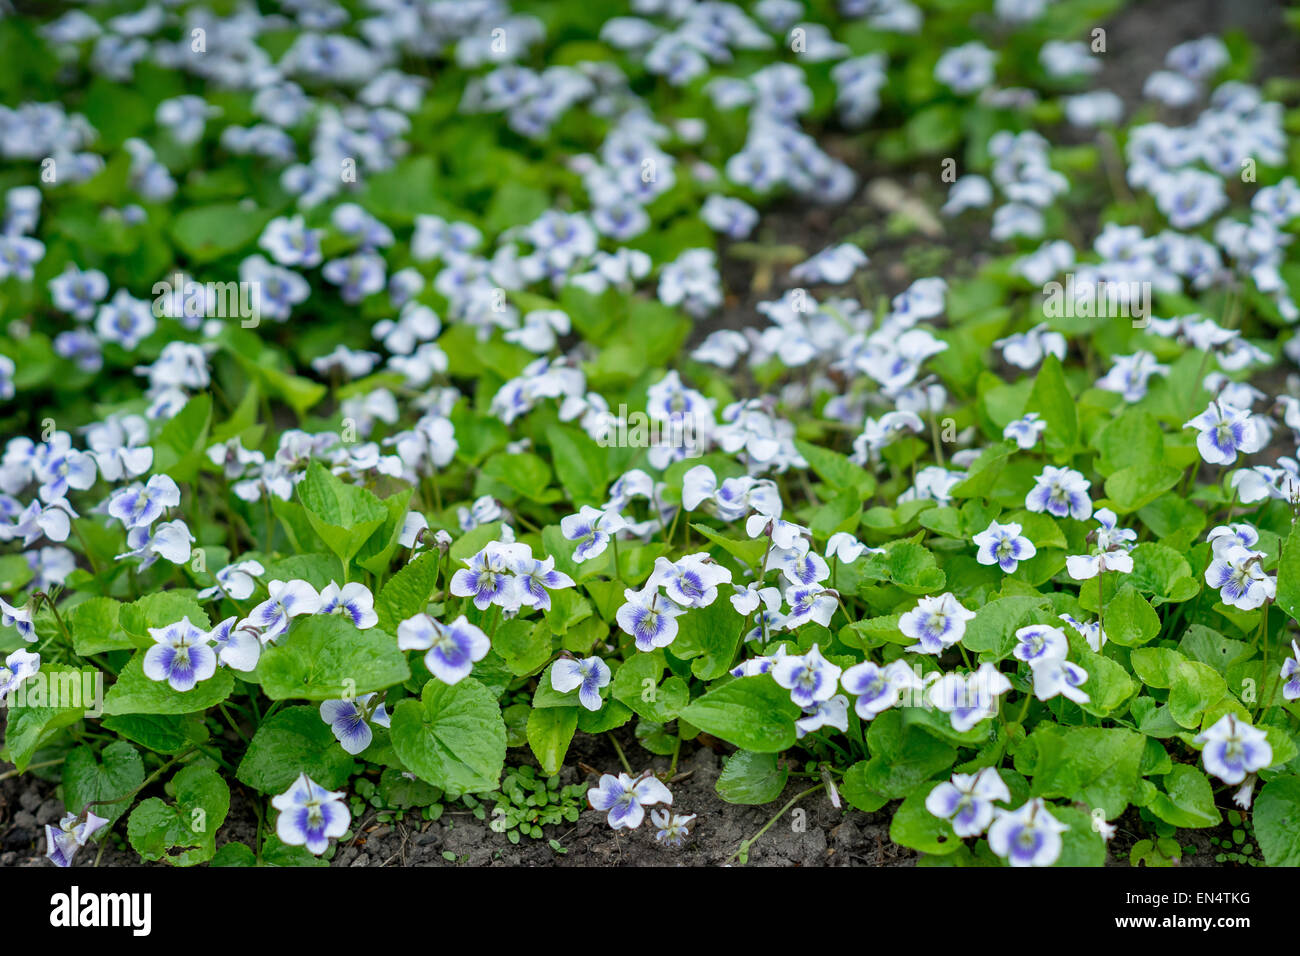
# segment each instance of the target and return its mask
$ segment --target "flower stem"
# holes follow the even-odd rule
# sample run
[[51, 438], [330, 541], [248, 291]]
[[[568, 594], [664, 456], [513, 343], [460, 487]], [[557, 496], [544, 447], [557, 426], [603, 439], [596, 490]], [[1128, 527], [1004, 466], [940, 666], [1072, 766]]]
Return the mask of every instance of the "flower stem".
[[670, 780], [675, 775], [681, 748], [682, 738], [681, 740], [680, 729], [675, 740], [673, 752], [667, 776]]
[[632, 775], [633, 772], [626, 757], [622, 748], [612, 733], [607, 734], [607, 735], [615, 750], [622, 766], [627, 774]]
[[1098, 572], [1098, 611], [1099, 617], [1098, 626], [1099, 632], [1098, 639], [1100, 647], [1101, 636], [1099, 635], [1104, 634], [1104, 612], [1105, 608], [1104, 585], [1106, 574], [1104, 567]]
[[75, 521], [71, 521], [70, 524], [75, 535], [82, 547], [93, 574], [98, 578], [100, 571], [98, 565], [90, 548]]
[[[1257, 642], [1262, 641], [1263, 645], [1262, 686], [1260, 692], [1259, 709], [1263, 710], [1267, 705], [1267, 701], [1262, 699], [1265, 695], [1265, 688], [1269, 688], [1269, 652], [1268, 621], [1269, 601], [1265, 600], [1262, 609], [1261, 625], [1257, 634]], [[1270, 700], [1273, 696], [1271, 693], [1267, 695]]]
[[805, 797], [823, 789], [826, 783], [822, 782], [796, 795], [789, 801], [759, 830], [751, 837], [742, 842], [736, 853], [727, 861], [736, 860], [742, 864], [748, 863], [748, 852], [751, 846], [758, 840], [783, 816]]
[[0, 781], [18, 776], [23, 772], [50, 767], [62, 764], [66, 758], [58, 758], [60, 759], [50, 760], [29, 764], [24, 771], [20, 771], [16, 768], [0, 773]]
[[197, 746], [190, 749], [165, 762], [151, 774], [138, 786], [128, 793], [116, 798], [88, 802], [83, 808], [83, 812], [95, 806], [110, 805], [131, 799], [161, 777], [169, 768], [199, 750]]

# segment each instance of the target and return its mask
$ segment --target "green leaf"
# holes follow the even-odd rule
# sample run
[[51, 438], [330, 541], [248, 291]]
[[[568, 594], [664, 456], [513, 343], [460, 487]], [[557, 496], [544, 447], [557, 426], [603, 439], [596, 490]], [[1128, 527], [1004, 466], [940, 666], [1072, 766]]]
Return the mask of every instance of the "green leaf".
[[909, 594], [919, 595], [934, 593], [943, 589], [946, 579], [944, 571], [938, 567], [934, 554], [915, 541], [900, 541], [888, 546], [885, 554], [874, 554], [861, 561], [861, 572], [864, 580], [881, 580], [894, 583]]
[[1215, 804], [1210, 781], [1200, 769], [1186, 764], [1177, 764], [1164, 778], [1165, 791], [1157, 793], [1147, 808], [1166, 823], [1182, 828], [1201, 828], [1215, 826], [1221, 822], [1221, 815]]
[[31, 679], [20, 684], [7, 708], [4, 748], [4, 758], [13, 763], [18, 772], [23, 772], [40, 745], [52, 732], [75, 723], [82, 718], [93, 704], [96, 680], [100, 678], [100, 673], [90, 668], [75, 669], [64, 665], [42, 663], [39, 679]]
[[753, 567], [763, 558], [769, 546], [767, 538], [745, 539], [730, 538], [715, 531], [704, 525], [692, 522], [691, 528], [703, 535], [708, 540], [719, 546], [747, 567]]
[[194, 764], [181, 769], [167, 785], [166, 790], [175, 800], [170, 804], [156, 797], [147, 798], [135, 808], [128, 821], [128, 840], [145, 861], [164, 859], [176, 866], [190, 866], [210, 860], [215, 853], [215, 835], [228, 814], [230, 799], [229, 787], [216, 771], [204, 764]]
[[963, 846], [963, 842], [955, 834], [949, 821], [937, 817], [930, 813], [924, 804], [930, 788], [923, 788], [908, 796], [894, 813], [889, 830], [890, 839], [899, 845], [937, 856], [953, 853]]
[[208, 446], [208, 436], [211, 425], [212, 397], [207, 393], [200, 393], [189, 400], [181, 411], [166, 423], [153, 444], [155, 452], [152, 468], [155, 473], [165, 473], [178, 482], [191, 482], [195, 480]]
[[197, 592], [187, 589], [175, 589], [148, 594], [129, 604], [122, 607], [119, 613], [119, 623], [127, 634], [135, 640], [133, 646], [151, 647], [154, 642], [149, 632], [149, 628], [164, 628], [185, 618], [198, 628], [206, 630], [212, 625], [208, 613], [196, 600]]
[[961, 642], [968, 650], [984, 655], [987, 660], [996, 661], [1008, 657], [1016, 643], [1015, 631], [1046, 613], [1049, 607], [1046, 597], [1042, 595], [1005, 597], [994, 600], [977, 609], [975, 618], [969, 621]]
[[959, 498], [989, 497], [993, 495], [1008, 459], [1016, 447], [1012, 442], [1004, 442], [989, 447], [982, 451], [971, 465], [966, 477], [954, 485], [951, 490], [952, 497]]
[[387, 511], [385, 522], [363, 544], [355, 556], [356, 564], [375, 575], [387, 574], [393, 555], [399, 547], [399, 540], [408, 510], [408, 505], [414, 489], [409, 487], [382, 499], [381, 504]]
[[299, 699], [318, 701], [357, 696], [399, 684], [411, 677], [405, 654], [398, 647], [396, 638], [376, 627], [360, 631], [348, 620], [336, 615], [310, 615], [295, 620], [288, 634], [263, 652], [254, 675], [272, 700]]
[[832, 450], [797, 439], [795, 445], [798, 450], [818, 477], [839, 490], [851, 490], [859, 495], [859, 500], [865, 500], [873, 494], [876, 484], [872, 475], [862, 467], [854, 463], [846, 456]]
[[1060, 361], [1055, 355], [1048, 354], [1044, 359], [1036, 377], [1025, 412], [1038, 412], [1047, 425], [1044, 437], [1045, 448], [1052, 454], [1066, 453], [1073, 449], [1078, 440], [1079, 430], [1076, 403], [1069, 390]]
[[1184, 657], [1176, 651], [1166, 648], [1145, 647], [1133, 650], [1130, 655], [1130, 662], [1134, 672], [1146, 685], [1156, 688], [1168, 688], [1172, 686], [1177, 676], [1179, 665], [1185, 661]]
[[73, 638], [74, 649], [78, 655], [86, 656], [111, 650], [134, 649], [135, 643], [119, 628], [118, 619], [121, 603], [109, 597], [92, 597], [73, 608], [67, 615], [67, 623]]
[[871, 790], [890, 798], [903, 798], [922, 787], [926, 781], [952, 766], [957, 756], [956, 749], [919, 727], [905, 727], [903, 713], [896, 709], [890, 709], [873, 720], [867, 735], [868, 750], [872, 754], [863, 772], [863, 783]]
[[104, 729], [130, 740], [154, 752], [166, 755], [176, 755], [196, 744], [206, 741], [210, 735], [200, 715], [173, 715], [133, 714], [103, 718], [101, 725]]
[[214, 868], [235, 867], [252, 867], [256, 865], [256, 857], [252, 849], [246, 844], [236, 841], [224, 844], [215, 854], [209, 862], [209, 866]]
[[1131, 647], [1146, 644], [1158, 634], [1161, 626], [1159, 617], [1147, 602], [1136, 590], [1126, 585], [1112, 598], [1106, 601], [1104, 621], [1106, 634], [1109, 640], [1119, 645]]
[[1114, 819], [1127, 807], [1138, 789], [1139, 769], [1145, 746], [1143, 735], [1124, 729], [1064, 728], [1054, 724], [1040, 724], [1027, 740], [1037, 749], [1032, 775], [1031, 795], [1080, 801], [1103, 809], [1106, 819]]
[[390, 223], [410, 223], [418, 213], [431, 211], [445, 200], [439, 195], [436, 159], [431, 155], [411, 156], [389, 170], [368, 174], [365, 178], [365, 187], [361, 194], [360, 203], [370, 212]]
[[660, 683], [665, 666], [662, 652], [649, 653], [638, 652], [618, 667], [611, 684], [611, 693], [614, 698], [627, 706], [640, 717], [663, 725], [677, 717], [689, 700], [689, 690], [680, 678], [672, 676]]
[[706, 608], [696, 608], [677, 618], [678, 634], [672, 645], [672, 652], [679, 660], [692, 660], [692, 673], [701, 680], [710, 681], [722, 677], [733, 665], [745, 622], [730, 603], [720, 595]]
[[285, 581], [299, 579], [304, 580], [318, 591], [324, 590], [331, 582], [337, 583], [340, 569], [337, 559], [331, 555], [322, 552], [293, 554], [275, 561], [266, 563], [266, 573], [262, 576], [265, 581], [276, 580]]
[[424, 611], [435, 588], [442, 554], [435, 550], [420, 554], [390, 578], [380, 589], [375, 601], [375, 608], [378, 618], [378, 627], [391, 634], [395, 634], [398, 626], [401, 622]]
[[236, 352], [236, 359], [244, 370], [255, 379], [261, 392], [269, 396], [280, 398], [292, 408], [300, 419], [314, 406], [324, 398], [328, 390], [324, 384], [284, 371], [274, 366], [275, 358], [269, 351], [264, 353], [260, 361], [255, 362]]
[[1107, 717], [1117, 710], [1137, 692], [1138, 686], [1124, 667], [1104, 655], [1093, 653], [1081, 638], [1071, 641], [1071, 657], [1090, 675], [1082, 688], [1090, 697], [1089, 703], [1082, 705], [1086, 712]]
[[781, 764], [777, 755], [740, 750], [730, 756], [725, 762], [716, 784], [716, 791], [724, 802], [740, 805], [759, 805], [768, 803], [778, 798], [784, 790], [789, 774], [788, 768]]
[[825, 541], [838, 532], [852, 533], [858, 527], [860, 520], [862, 497], [858, 491], [851, 489], [845, 489], [823, 504], [814, 513], [809, 523], [810, 529], [815, 539]]
[[780, 688], [767, 673], [738, 679], [711, 690], [685, 708], [680, 716], [705, 732], [722, 739], [740, 748], [763, 753], [777, 753], [787, 749], [794, 744], [796, 737], [794, 721], [799, 715], [799, 709], [791, 700], [788, 691]]
[[1190, 565], [1182, 554], [1160, 543], [1146, 542], [1136, 546], [1131, 553], [1134, 561], [1134, 571], [1126, 577], [1126, 583], [1142, 592], [1153, 595], [1153, 605], [1158, 606], [1163, 603], [1186, 601], [1200, 592], [1201, 584], [1193, 574]]
[[1122, 515], [1134, 512], [1153, 502], [1177, 484], [1183, 476], [1182, 470], [1157, 462], [1148, 462], [1125, 467], [1105, 479], [1105, 492], [1115, 511]]
[[547, 439], [550, 445], [556, 473], [575, 506], [598, 503], [602, 498], [609, 479], [608, 470], [608, 452], [584, 433], [576, 429], [552, 425], [547, 431]]
[[863, 812], [874, 813], [889, 802], [889, 798], [872, 790], [865, 782], [865, 777], [868, 761], [862, 760], [852, 765], [845, 773], [839, 787], [841, 793], [850, 804]]
[[1107, 424], [1097, 436], [1093, 446], [1100, 452], [1097, 468], [1104, 475], [1110, 475], [1127, 467], [1161, 462], [1163, 455], [1163, 436], [1157, 419], [1148, 412], [1137, 408], [1130, 408]]
[[171, 233], [178, 246], [196, 263], [211, 262], [250, 246], [273, 216], [273, 212], [243, 203], [227, 203], [189, 208], [178, 214], [171, 224]]
[[[130, 808], [130, 801], [126, 797], [140, 787], [145, 778], [143, 761], [136, 748], [123, 741], [116, 741], [107, 745], [98, 757], [91, 746], [80, 746], [69, 754], [63, 767], [62, 779], [64, 803], [67, 811], [80, 815], [87, 805], [94, 802], [93, 813], [113, 823]], [[99, 801], [116, 801], [111, 803], [103, 803]]]
[[561, 495], [553, 489], [548, 490], [552, 476], [551, 468], [539, 456], [529, 453], [498, 453], [489, 458], [482, 467], [482, 474], [515, 493], [515, 497], [522, 497], [541, 503], [549, 503], [558, 499]]
[[1227, 638], [1219, 632], [1200, 624], [1194, 624], [1187, 631], [1180, 642], [1178, 650], [1188, 657], [1208, 665], [1226, 676], [1229, 667], [1251, 655], [1251, 649], [1248, 644]]
[[1266, 863], [1273, 867], [1300, 867], [1300, 776], [1289, 775], [1275, 779], [1264, 786], [1256, 799], [1252, 819], [1257, 840]]
[[316, 782], [327, 789], [337, 789], [345, 785], [357, 766], [352, 757], [343, 750], [328, 724], [323, 721], [317, 706], [295, 706], [282, 709], [263, 721], [249, 744], [236, 772], [237, 779], [261, 793], [276, 794], [284, 792], [302, 772]]
[[297, 484], [297, 495], [313, 528], [334, 554], [345, 563], [350, 562], [370, 536], [384, 524], [388, 513], [379, 499], [365, 489], [343, 482], [318, 461], [312, 461], [303, 480]]
[[466, 678], [450, 687], [433, 678], [426, 684], [419, 702], [409, 699], [398, 702], [392, 714], [391, 734], [394, 748], [405, 765], [420, 778], [441, 788], [454, 798], [464, 793], [494, 790], [498, 785], [506, 750], [506, 730], [498, 703], [489, 690], [474, 678]]
[[1050, 806], [1049, 813], [1069, 828], [1061, 834], [1062, 849], [1054, 867], [1099, 867], [1104, 865], [1107, 857], [1106, 842], [1097, 829], [1091, 815], [1073, 807]]
[[629, 722], [633, 715], [631, 710], [624, 705], [617, 701], [610, 700], [606, 702], [600, 711], [589, 711], [584, 708], [580, 709], [578, 727], [583, 733], [592, 734], [599, 734], [622, 726]]
[[1170, 713], [1181, 726], [1188, 729], [1199, 728], [1204, 711], [1227, 694], [1227, 685], [1223, 677], [1208, 665], [1195, 661], [1182, 660], [1179, 664], [1170, 689], [1169, 698]]
[[579, 708], [548, 708], [531, 710], [527, 721], [527, 736], [530, 747], [545, 773], [550, 776], [559, 773], [577, 726]]
[[493, 647], [503, 658], [511, 673], [517, 676], [530, 675], [545, 665], [551, 656], [553, 643], [551, 630], [544, 620], [515, 619], [502, 623], [497, 629], [492, 640]]
[[1300, 621], [1300, 530], [1293, 524], [1282, 547], [1278, 566], [1276, 604], [1294, 620]]
[[104, 713], [108, 715], [147, 714], [184, 714], [204, 711], [227, 699], [234, 688], [234, 678], [229, 668], [218, 668], [213, 677], [184, 692], [175, 691], [166, 681], [154, 681], [145, 676], [142, 670], [144, 651], [139, 651], [127, 663], [106, 695], [104, 702]]

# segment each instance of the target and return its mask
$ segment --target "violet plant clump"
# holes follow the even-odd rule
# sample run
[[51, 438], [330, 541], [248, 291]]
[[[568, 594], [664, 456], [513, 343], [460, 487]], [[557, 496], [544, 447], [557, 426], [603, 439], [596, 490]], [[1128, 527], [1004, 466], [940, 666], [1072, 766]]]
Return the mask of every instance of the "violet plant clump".
[[[315, 865], [332, 859], [369, 809], [470, 807], [505, 840], [560, 838], [579, 817], [688, 861], [719, 820], [686, 798], [684, 760], [706, 746], [725, 758], [715, 789], [725, 803], [770, 806], [776, 822], [800, 801], [826, 800], [834, 813], [887, 811], [893, 843], [939, 865], [1102, 866], [1120, 827], [1141, 837], [1129, 860], [1178, 860], [1177, 832], [1247, 820], [1266, 864], [1300, 865], [1291, 823], [1300, 812], [1300, 288], [1295, 85], [1252, 77], [1248, 42], [1211, 35], [1173, 45], [1133, 97], [1106, 88], [1102, 7], [1024, 2], [718, 3], [497, 0], [210, 10], [188, 0], [142, 10], [114, 0], [56, 14], [0, 16], [0, 592], [4, 771], [57, 788], [66, 812], [31, 849], [62, 867], [94, 860], [111, 841], [166, 865]], [[248, 843], [229, 839], [233, 787], [250, 814]], [[952, 256], [956, 235], [972, 235], [978, 255]], [[791, 228], [790, 208], [829, 226]]]

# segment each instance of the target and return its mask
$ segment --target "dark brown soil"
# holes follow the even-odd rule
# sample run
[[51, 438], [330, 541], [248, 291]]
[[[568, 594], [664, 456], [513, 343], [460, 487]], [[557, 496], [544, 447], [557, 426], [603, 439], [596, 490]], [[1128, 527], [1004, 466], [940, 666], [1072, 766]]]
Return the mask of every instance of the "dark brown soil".
[[[721, 801], [714, 788], [722, 764], [719, 754], [700, 746], [679, 762], [677, 781], [671, 784], [675, 811], [698, 815], [691, 836], [680, 850], [659, 845], [648, 820], [636, 831], [613, 832], [602, 815], [587, 808], [574, 824], [546, 827], [544, 840], [523, 839], [515, 845], [459, 803], [449, 804], [441, 819], [428, 823], [412, 812], [396, 824], [376, 824], [373, 813], [359, 820], [353, 839], [341, 842], [333, 854], [331, 866], [634, 866], [723, 865], [731, 862], [742, 842], [756, 834], [784, 804], [808, 785], [792, 783], [779, 800], [763, 807], [734, 806]], [[888, 841], [889, 810], [873, 814], [834, 808], [823, 792], [807, 797], [768, 830], [749, 850], [749, 864], [764, 866], [888, 866], [913, 864], [917, 855]], [[56, 824], [64, 809], [53, 782], [30, 776], [0, 781], [0, 867], [45, 865], [44, 824]], [[606, 737], [577, 739], [562, 772], [562, 782], [596, 784], [596, 774], [581, 774], [578, 763], [609, 773], [620, 769], [616, 753]], [[234, 840], [253, 844], [257, 820], [247, 792], [237, 783], [233, 785], [231, 811], [217, 838], [218, 847]], [[138, 857], [121, 841], [125, 826], [120, 820], [99, 862], [100, 866], [139, 865]], [[636, 744], [629, 733], [620, 737], [633, 769], [667, 770], [668, 758], [652, 756]], [[509, 764], [533, 763], [527, 748], [509, 751]], [[83, 850], [73, 865], [94, 866], [94, 850]], [[556, 840], [566, 853], [554, 851], [548, 841]]]

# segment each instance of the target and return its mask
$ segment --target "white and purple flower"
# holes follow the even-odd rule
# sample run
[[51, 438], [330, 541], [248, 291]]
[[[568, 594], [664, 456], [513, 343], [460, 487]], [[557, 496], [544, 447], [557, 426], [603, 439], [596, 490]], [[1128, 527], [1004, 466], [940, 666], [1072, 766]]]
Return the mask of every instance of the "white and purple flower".
[[1246, 723], [1230, 711], [1195, 738], [1194, 742], [1203, 744], [1202, 757], [1206, 770], [1229, 784], [1240, 784], [1250, 774], [1266, 768], [1273, 762], [1273, 753], [1265, 732]]
[[974, 775], [955, 773], [949, 782], [940, 783], [928, 795], [925, 802], [927, 810], [936, 817], [950, 821], [956, 835], [962, 838], [981, 835], [989, 826], [995, 817], [994, 801], [1008, 801], [1012, 798], [1008, 787], [994, 768], [986, 767]]
[[949, 715], [952, 728], [960, 733], [971, 729], [981, 721], [996, 714], [999, 697], [1013, 688], [1010, 682], [992, 663], [984, 662], [976, 672], [965, 674], [948, 673], [931, 685], [928, 696], [931, 705]]
[[1221, 599], [1224, 604], [1244, 610], [1254, 610], [1276, 596], [1276, 579], [1262, 571], [1262, 563], [1265, 553], [1234, 545], [1214, 557], [1204, 574], [1206, 583], [1219, 590]]
[[987, 529], [972, 538], [978, 549], [976, 559], [980, 565], [990, 565], [997, 564], [1005, 573], [1011, 573], [1016, 570], [1020, 561], [1030, 559], [1036, 555], [1036, 547], [1028, 538], [1022, 535], [1022, 526], [1018, 523], [1000, 524], [993, 520]]
[[1036, 413], [1027, 413], [1026, 415], [1007, 424], [1003, 431], [1003, 438], [1015, 441], [1018, 447], [1023, 450], [1031, 449], [1036, 445], [1046, 430], [1048, 424]]
[[197, 684], [212, 677], [216, 672], [217, 656], [209, 643], [208, 633], [193, 625], [187, 616], [180, 621], [162, 628], [148, 628], [155, 644], [145, 652], [142, 668], [145, 676], [151, 680], [160, 682], [165, 681], [177, 692], [186, 692], [193, 689]]
[[71, 866], [75, 854], [90, 841], [94, 834], [110, 821], [86, 810], [82, 821], [77, 815], [69, 812], [61, 819], [58, 828], [48, 824], [44, 827], [47, 843], [46, 856], [57, 866], [63, 868]]
[[791, 692], [791, 700], [802, 708], [812, 707], [821, 702], [829, 700], [835, 693], [843, 669], [826, 660], [815, 643], [805, 655], [787, 655], [772, 666], [771, 673], [777, 684]]
[[994, 853], [1006, 859], [1012, 867], [1038, 866], [1050, 866], [1060, 857], [1062, 846], [1061, 833], [1070, 828], [1051, 815], [1042, 798], [1034, 798], [1016, 810], [998, 809], [988, 833], [989, 844]]
[[919, 599], [916, 607], [900, 616], [899, 629], [904, 635], [918, 641], [906, 649], [919, 653], [938, 655], [958, 642], [965, 633], [966, 623], [977, 615], [962, 606], [950, 591], [936, 597], [925, 596]]
[[1092, 504], [1088, 494], [1091, 483], [1080, 473], [1072, 469], [1048, 466], [1035, 478], [1036, 484], [1026, 497], [1025, 505], [1028, 510], [1038, 513], [1046, 512], [1056, 517], [1070, 516], [1084, 521], [1092, 515]]
[[328, 700], [321, 703], [319, 710], [321, 718], [329, 726], [345, 752], [354, 755], [359, 754], [368, 748], [373, 740], [373, 733], [370, 723], [387, 728], [390, 724], [390, 718], [382, 701], [375, 701], [376, 694], [370, 693], [351, 699]]
[[1204, 412], [1187, 422], [1183, 427], [1198, 429], [1197, 446], [1203, 459], [1209, 464], [1228, 465], [1235, 463], [1239, 454], [1252, 454], [1264, 447], [1268, 436], [1267, 429], [1246, 409], [1237, 408], [1220, 400], [1211, 401]]
[[855, 696], [854, 709], [861, 719], [869, 721], [899, 703], [903, 690], [918, 689], [923, 685], [914, 670], [901, 659], [883, 667], [868, 661], [847, 668], [841, 676], [841, 684], [845, 691]]
[[601, 775], [597, 788], [589, 789], [587, 793], [588, 802], [595, 810], [607, 813], [607, 821], [613, 829], [636, 829], [644, 819], [645, 813], [644, 807], [659, 804], [671, 805], [673, 798], [667, 787], [647, 770], [636, 779], [625, 773]]
[[678, 628], [675, 618], [685, 613], [685, 609], [662, 594], [654, 584], [648, 582], [641, 590], [625, 589], [624, 594], [626, 603], [616, 611], [616, 622], [623, 631], [633, 637], [639, 650], [648, 652], [671, 644], [676, 637]]
[[563, 694], [577, 689], [580, 704], [589, 711], [599, 711], [603, 705], [600, 691], [611, 682], [611, 671], [607, 664], [598, 655], [581, 659], [563, 658], [556, 661], [551, 670], [551, 685], [554, 690]]
[[220, 664], [242, 672], [251, 672], [255, 669], [260, 658], [262, 643], [255, 628], [247, 626], [247, 622], [236, 624], [237, 618], [233, 616], [222, 621], [208, 633], [208, 637], [216, 652]]
[[1117, 515], [1107, 507], [1096, 511], [1094, 517], [1100, 526], [1088, 535], [1095, 543], [1090, 554], [1066, 556], [1067, 572], [1076, 580], [1088, 580], [1103, 572], [1114, 571], [1125, 574], [1131, 573], [1133, 569], [1133, 560], [1129, 552], [1134, 546], [1137, 536], [1136, 531], [1117, 527]]
[[516, 595], [524, 606], [533, 607], [546, 611], [551, 608], [551, 598], [548, 591], [573, 587], [575, 583], [571, 577], [554, 569], [555, 559], [549, 556], [541, 561], [530, 556], [515, 560], [514, 565]]
[[329, 846], [329, 839], [341, 837], [347, 830], [351, 819], [344, 792], [327, 790], [316, 783], [305, 773], [301, 773], [288, 790], [272, 798], [272, 806], [280, 811], [276, 831], [280, 841], [289, 846], [302, 846], [315, 855], [323, 854]]
[[585, 504], [577, 514], [564, 517], [560, 523], [561, 531], [565, 539], [578, 542], [573, 554], [573, 561], [579, 564], [596, 557], [603, 553], [609, 544], [613, 535], [627, 525], [622, 516], [613, 510], [601, 510]]
[[20, 648], [10, 653], [6, 658], [3, 666], [0, 666], [0, 700], [18, 688], [21, 683], [39, 672], [41, 660], [39, 653], [26, 651]]
[[174, 480], [165, 474], [153, 475], [145, 485], [136, 484], [115, 492], [109, 502], [107, 509], [109, 515], [120, 520], [127, 529], [151, 526], [169, 508], [180, 505], [180, 491]]
[[1289, 700], [1300, 699], [1300, 646], [1293, 638], [1292, 643], [1292, 655], [1285, 660], [1280, 675], [1285, 682], [1282, 688], [1284, 699]]
[[470, 623], [463, 614], [448, 626], [422, 613], [400, 622], [397, 632], [398, 645], [401, 650], [425, 650], [424, 662], [429, 672], [447, 685], [454, 685], [471, 673], [474, 664], [484, 658], [490, 649], [490, 640], [482, 630]]
[[319, 593], [320, 607], [316, 613], [339, 615], [349, 620], [359, 629], [367, 629], [376, 625], [379, 619], [374, 609], [374, 599], [370, 590], [360, 583], [350, 582], [341, 587], [333, 580]]
[[259, 628], [261, 640], [265, 643], [273, 640], [286, 631], [292, 618], [317, 613], [321, 605], [321, 595], [305, 580], [271, 580], [267, 585], [269, 598], [253, 608], [245, 622]]
[[1081, 705], [1090, 702], [1090, 696], [1080, 688], [1088, 679], [1088, 674], [1083, 668], [1060, 657], [1045, 657], [1031, 663], [1034, 693], [1041, 702], [1059, 696], [1063, 696]]
[[1013, 657], [1027, 663], [1032, 667], [1048, 659], [1063, 659], [1068, 653], [1069, 647], [1067, 637], [1062, 629], [1048, 625], [1032, 625], [1016, 630], [1017, 643], [1013, 651]]

